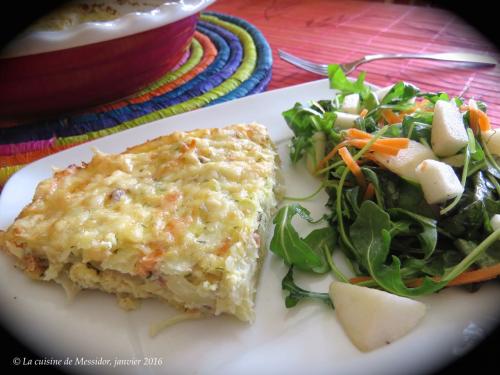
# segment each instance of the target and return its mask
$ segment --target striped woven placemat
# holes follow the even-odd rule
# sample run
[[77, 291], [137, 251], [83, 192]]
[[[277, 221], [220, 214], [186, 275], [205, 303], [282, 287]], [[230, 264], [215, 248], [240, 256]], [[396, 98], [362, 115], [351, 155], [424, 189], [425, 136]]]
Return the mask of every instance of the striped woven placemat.
[[19, 124], [13, 127], [0, 128], [0, 190], [11, 175], [28, 163], [72, 146], [166, 117], [260, 92], [265, 90], [271, 78], [272, 56], [270, 46], [260, 31], [245, 20], [220, 13], [206, 12], [201, 15], [196, 32], [189, 50], [176, 68], [136, 94], [122, 100], [92, 108], [82, 113], [74, 114], [34, 123]]

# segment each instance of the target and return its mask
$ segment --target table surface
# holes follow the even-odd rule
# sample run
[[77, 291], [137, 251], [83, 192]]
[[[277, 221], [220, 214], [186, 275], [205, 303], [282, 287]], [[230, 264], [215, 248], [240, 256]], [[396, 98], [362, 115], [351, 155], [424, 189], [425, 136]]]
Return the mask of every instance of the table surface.
[[[367, 1], [303, 0], [219, 0], [209, 9], [244, 18], [259, 28], [268, 40], [273, 50], [273, 77], [267, 89], [271, 90], [315, 80], [322, 77], [301, 70], [279, 59], [278, 48], [299, 56], [317, 62], [343, 63], [357, 59], [367, 54], [414, 52], [449, 52], [456, 51], [479, 52], [499, 58], [498, 50], [478, 32], [456, 15], [445, 10], [427, 6], [416, 6]], [[384, 60], [364, 65], [357, 70], [367, 71], [367, 81], [382, 86], [401, 80], [411, 82], [425, 91], [445, 91], [451, 94], [482, 100], [488, 104], [488, 113], [493, 125], [500, 125], [500, 68], [472, 69], [460, 64], [437, 62], [426, 60]], [[359, 74], [355, 71], [351, 76]]]
[[[261, 30], [271, 45], [274, 59], [273, 77], [267, 89], [272, 90], [315, 80], [321, 77], [298, 69], [280, 60], [277, 54], [279, 48], [304, 58], [322, 62], [348, 62], [366, 54], [398, 52], [429, 52], [470, 51], [487, 53], [498, 58], [498, 52], [495, 47], [457, 16], [443, 10], [422, 6], [399, 5], [375, 2], [321, 0], [219, 0], [208, 9], [247, 19]], [[494, 125], [500, 124], [500, 69], [470, 69], [463, 66], [428, 61], [406, 60], [372, 62], [362, 67], [367, 73], [367, 81], [382, 86], [400, 80], [410, 81], [425, 90], [434, 91], [442, 90], [454, 95], [461, 95], [485, 101], [489, 106], [488, 112]]]

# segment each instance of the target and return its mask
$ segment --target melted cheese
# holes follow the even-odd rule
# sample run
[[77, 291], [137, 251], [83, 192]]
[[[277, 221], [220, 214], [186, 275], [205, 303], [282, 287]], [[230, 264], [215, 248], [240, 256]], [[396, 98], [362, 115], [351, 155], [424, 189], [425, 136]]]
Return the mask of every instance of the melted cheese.
[[150, 12], [167, 2], [164, 0], [75, 0], [64, 4], [50, 13], [37, 20], [30, 28], [32, 31], [56, 31], [69, 29], [86, 22], [103, 22], [112, 21], [129, 13], [136, 12]]
[[277, 183], [278, 157], [264, 127], [254, 124], [173, 134], [130, 149], [119, 155], [109, 155], [97, 152], [90, 162], [79, 167], [72, 166], [40, 184], [32, 204], [26, 207], [5, 235], [5, 240], [0, 245], [22, 259], [27, 254], [38, 259], [49, 260], [51, 273], [42, 267], [39, 277], [46, 280], [57, 278], [63, 269], [68, 270], [70, 279], [84, 288], [98, 288], [111, 292], [127, 292], [124, 282], [141, 291], [127, 291], [137, 297], [159, 296], [183, 307], [203, 309], [216, 313], [229, 312], [244, 320], [252, 320], [255, 277], [261, 252], [257, 232], [269, 217], [271, 209], [276, 206], [275, 190]]

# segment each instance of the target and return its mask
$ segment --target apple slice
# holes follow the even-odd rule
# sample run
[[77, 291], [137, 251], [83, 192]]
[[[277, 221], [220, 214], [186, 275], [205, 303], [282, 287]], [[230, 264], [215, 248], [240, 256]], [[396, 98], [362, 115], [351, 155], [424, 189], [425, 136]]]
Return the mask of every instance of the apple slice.
[[423, 303], [407, 298], [394, 295], [383, 291], [341, 282], [333, 281], [330, 287], [329, 294], [334, 304], [338, 320], [349, 338], [358, 349], [364, 352], [371, 351], [385, 345], [389, 344], [410, 332], [425, 315], [426, 307]]

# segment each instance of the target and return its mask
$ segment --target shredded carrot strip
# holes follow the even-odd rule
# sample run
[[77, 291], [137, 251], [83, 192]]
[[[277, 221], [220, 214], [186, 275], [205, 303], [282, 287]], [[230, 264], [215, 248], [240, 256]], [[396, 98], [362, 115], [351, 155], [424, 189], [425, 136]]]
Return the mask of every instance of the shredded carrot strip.
[[353, 158], [349, 151], [346, 147], [341, 147], [338, 152], [342, 159], [346, 164], [346, 165], [351, 172], [352, 172], [356, 179], [359, 186], [364, 190], [366, 186], [366, 181], [364, 176], [359, 166]]
[[366, 118], [365, 117], [368, 113], [368, 111], [365, 107], [360, 113], [360, 117], [362, 118]]
[[[447, 284], [447, 286], [456, 286], [487, 281], [495, 278], [500, 276], [500, 263], [492, 266], [487, 267], [471, 271], [467, 271], [461, 274]], [[421, 285], [424, 279], [419, 278], [408, 282], [409, 286], [413, 287]], [[439, 281], [440, 278], [435, 277], [437, 278], [432, 278], [436, 281]]]
[[141, 258], [137, 264], [136, 265], [136, 271], [138, 275], [143, 276], [147, 276], [153, 269], [158, 261], [160, 256], [162, 255], [164, 251], [160, 248], [156, 248], [150, 253]]
[[479, 269], [477, 270], [469, 271], [465, 272], [458, 276], [449, 283], [450, 286], [457, 285], [462, 285], [470, 283], [473, 283], [490, 280], [500, 276], [500, 264], [496, 264], [496, 265]]
[[[447, 284], [447, 286], [456, 286], [469, 284], [487, 281], [496, 278], [500, 276], [500, 263], [491, 266], [471, 271], [467, 271], [458, 276]], [[372, 280], [372, 278], [368, 276], [353, 277], [349, 281], [354, 284], [358, 284], [358, 283]], [[416, 287], [422, 284], [423, 280], [421, 277], [416, 279], [410, 280], [405, 284], [410, 287]], [[438, 281], [441, 279], [438, 277], [434, 277], [433, 280]]]
[[[397, 155], [400, 150], [400, 148], [394, 147], [387, 145], [382, 144], [375, 142], [370, 147], [370, 151], [373, 151], [382, 153], [395, 156], [396, 155]], [[349, 142], [350, 144], [351, 145], [355, 147], [360, 149], [364, 147], [368, 142], [368, 140], [364, 139], [354, 139]]]
[[487, 131], [491, 129], [491, 124], [488, 116], [487, 115], [487, 114], [480, 110], [478, 110], [478, 121], [479, 129], [482, 131]]
[[353, 284], [358, 284], [364, 282], [373, 280], [372, 277], [368, 276], [358, 276], [350, 279], [349, 282]]
[[382, 145], [384, 145], [399, 148], [407, 148], [409, 144], [409, 139], [407, 138], [386, 138], [382, 139], [378, 139], [375, 143]]
[[478, 131], [486, 131], [491, 129], [491, 124], [488, 116], [484, 112], [479, 109], [475, 108], [469, 108], [469, 122], [471, 129], [472, 127], [473, 132], [477, 134]]
[[347, 145], [348, 145], [348, 141], [345, 141], [341, 142], [332, 149], [318, 164], [317, 169], [318, 170], [322, 169], [330, 159], [331, 159], [335, 156], [339, 149]]
[[373, 184], [371, 183], [369, 183], [363, 196], [363, 200], [370, 200], [374, 197], [375, 189]]
[[[317, 170], [323, 169], [327, 162], [334, 157], [341, 148], [350, 145], [360, 149], [366, 146], [367, 144], [373, 137], [372, 135], [364, 131], [355, 128], [351, 128], [346, 131], [348, 139], [340, 143], [333, 148], [318, 164]], [[409, 138], [384, 138], [376, 140], [370, 147], [369, 150], [391, 155], [397, 155], [400, 149], [407, 148], [409, 144]]]
[[372, 137], [372, 135], [371, 134], [364, 131], [360, 130], [356, 128], [351, 128], [346, 131], [347, 135], [351, 138], [366, 139], [371, 139]]
[[232, 244], [232, 241], [229, 237], [225, 239], [220, 247], [216, 249], [215, 254], [219, 256], [223, 256], [227, 254], [228, 251]]
[[472, 129], [474, 134], [476, 134], [479, 132], [478, 115], [478, 110], [475, 108], [469, 107], [469, 125], [471, 129]]
[[385, 120], [390, 124], [394, 124], [402, 122], [403, 118], [403, 116], [402, 114], [396, 115], [391, 109], [387, 108], [385, 109], [383, 109], [381, 113]]
[[474, 133], [476, 134], [480, 131], [487, 131], [491, 129], [491, 125], [488, 116], [482, 110], [478, 108], [476, 102], [470, 98], [468, 107], [469, 111], [469, 124]]

